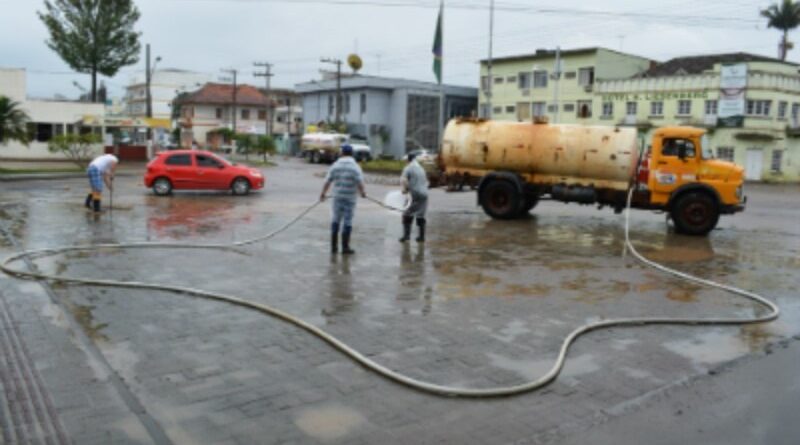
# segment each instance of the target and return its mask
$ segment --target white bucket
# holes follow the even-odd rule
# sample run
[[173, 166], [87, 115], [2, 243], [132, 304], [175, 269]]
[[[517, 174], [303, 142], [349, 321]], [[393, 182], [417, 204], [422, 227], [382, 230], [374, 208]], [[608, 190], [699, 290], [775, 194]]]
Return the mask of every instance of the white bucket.
[[398, 190], [387, 193], [383, 202], [385, 206], [401, 211], [404, 211], [411, 203], [409, 194], [404, 194]]

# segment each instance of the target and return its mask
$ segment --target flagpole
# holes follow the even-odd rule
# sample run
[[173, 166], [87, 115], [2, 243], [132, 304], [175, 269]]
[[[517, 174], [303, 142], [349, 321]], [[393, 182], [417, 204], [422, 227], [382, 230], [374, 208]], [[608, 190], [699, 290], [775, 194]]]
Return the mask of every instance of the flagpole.
[[440, 14], [441, 40], [441, 47], [442, 49], [440, 75], [438, 79], [439, 87], [439, 120], [438, 124], [439, 126], [438, 151], [441, 152], [442, 147], [445, 119], [445, 98], [443, 82], [443, 59], [444, 50], [443, 52], [444, 28], [444, 0], [441, 0], [440, 5]]

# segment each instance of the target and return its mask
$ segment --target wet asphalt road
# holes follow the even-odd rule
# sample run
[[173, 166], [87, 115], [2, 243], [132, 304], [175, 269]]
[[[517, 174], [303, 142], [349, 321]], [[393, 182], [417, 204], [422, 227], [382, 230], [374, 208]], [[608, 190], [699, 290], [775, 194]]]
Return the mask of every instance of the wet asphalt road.
[[[749, 207], [743, 214], [725, 217], [708, 239], [672, 235], [662, 215], [634, 211], [632, 237], [644, 255], [678, 269], [763, 293], [781, 304], [783, 316], [773, 323], [743, 327], [651, 327], [600, 331], [581, 338], [571, 351], [563, 374], [547, 389], [520, 397], [485, 401], [443, 399], [417, 393], [370, 375], [317, 340], [287, 325], [234, 307], [163, 293], [55, 285], [51, 300], [35, 284], [3, 279], [0, 294], [6, 300], [7, 324], [21, 327], [14, 344], [30, 344], [33, 382], [40, 373], [39, 400], [51, 399], [54, 422], [76, 443], [154, 443], [259, 443], [638, 443], [656, 431], [668, 443], [797, 443], [797, 428], [785, 420], [787, 408], [799, 403], [797, 375], [778, 372], [788, 366], [798, 369], [797, 337], [800, 332], [800, 205], [799, 186], [748, 186]], [[512, 385], [538, 377], [550, 367], [563, 336], [580, 324], [604, 318], [647, 316], [749, 316], [760, 310], [742, 299], [665, 277], [624, 256], [622, 217], [606, 209], [543, 202], [523, 221], [492, 221], [475, 206], [475, 194], [432, 191], [428, 243], [399, 245], [399, 217], [368, 202], [359, 202], [353, 244], [358, 253], [350, 258], [328, 255], [327, 203], [274, 240], [239, 251], [101, 251], [38, 261], [41, 268], [69, 275], [177, 284], [231, 293], [285, 310], [325, 329], [388, 367], [435, 383], [481, 387]], [[112, 211], [97, 218], [83, 211], [84, 180], [4, 182], [1, 200], [23, 203], [4, 209], [3, 222], [26, 248], [86, 243], [174, 240], [188, 243], [233, 241], [258, 236], [279, 226], [316, 200], [324, 168], [288, 160], [266, 171], [267, 189], [242, 198], [220, 193], [180, 193], [168, 198], [153, 197], [136, 176], [119, 178]], [[709, 409], [744, 414], [748, 422], [713, 422]], [[6, 396], [4, 430], [25, 417]], [[764, 374], [790, 389], [780, 392], [756, 379], [736, 377]], [[368, 193], [381, 198], [391, 187], [368, 184]], [[87, 338], [58, 345], [57, 355], [44, 353], [62, 338]]]

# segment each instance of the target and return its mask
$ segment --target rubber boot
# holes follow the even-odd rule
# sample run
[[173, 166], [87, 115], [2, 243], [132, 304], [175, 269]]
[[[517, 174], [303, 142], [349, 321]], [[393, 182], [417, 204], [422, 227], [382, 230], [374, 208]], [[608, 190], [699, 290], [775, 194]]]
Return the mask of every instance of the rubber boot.
[[418, 237], [416, 239], [417, 242], [424, 242], [425, 240], [425, 236], [426, 220], [423, 218], [417, 218], [418, 233]]
[[89, 193], [86, 198], [85, 201], [85, 206], [86, 208], [91, 210], [92, 209], [92, 205], [93, 197], [92, 193]]
[[94, 199], [93, 202], [93, 209], [95, 213], [100, 213], [101, 211], [101, 200], [99, 199]]
[[402, 217], [403, 231], [403, 236], [399, 240], [399, 242], [408, 242], [410, 239], [412, 222], [414, 217], [404, 216]]
[[345, 226], [342, 231], [342, 254], [349, 255], [356, 252], [350, 248], [350, 240], [352, 229], [352, 227]]
[[331, 228], [331, 253], [334, 254], [338, 253], [338, 243], [339, 231], [339, 227], [338, 223], [332, 223]]

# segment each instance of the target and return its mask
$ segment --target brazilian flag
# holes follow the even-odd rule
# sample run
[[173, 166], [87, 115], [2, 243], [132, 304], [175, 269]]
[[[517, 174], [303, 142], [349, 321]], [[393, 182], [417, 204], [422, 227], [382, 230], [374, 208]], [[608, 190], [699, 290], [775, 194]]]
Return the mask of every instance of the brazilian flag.
[[443, 49], [443, 0], [440, 4], [440, 9], [438, 17], [436, 31], [432, 50], [434, 58], [433, 65], [433, 71], [436, 76], [438, 84], [442, 84], [442, 71]]

